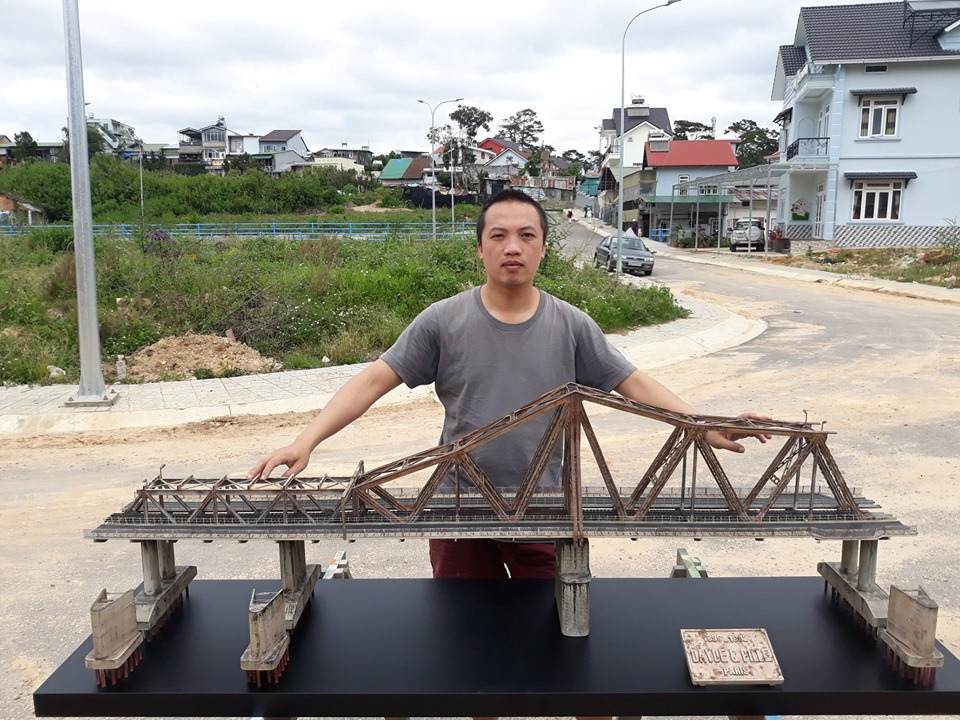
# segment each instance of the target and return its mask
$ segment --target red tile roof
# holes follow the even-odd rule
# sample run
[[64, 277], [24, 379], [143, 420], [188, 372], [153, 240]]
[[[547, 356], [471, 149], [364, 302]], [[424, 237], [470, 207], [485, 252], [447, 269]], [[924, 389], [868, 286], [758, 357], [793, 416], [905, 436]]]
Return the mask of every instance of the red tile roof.
[[669, 150], [665, 151], [651, 150], [651, 143], [647, 142], [645, 146], [646, 163], [652, 168], [668, 167], [738, 166], [733, 144], [739, 141], [723, 140], [669, 140]]

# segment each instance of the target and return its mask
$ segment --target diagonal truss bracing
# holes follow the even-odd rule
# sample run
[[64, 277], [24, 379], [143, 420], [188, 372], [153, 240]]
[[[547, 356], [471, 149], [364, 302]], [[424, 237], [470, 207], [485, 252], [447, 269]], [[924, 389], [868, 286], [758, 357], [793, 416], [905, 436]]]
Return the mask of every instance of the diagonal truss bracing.
[[[828, 433], [805, 422], [766, 421], [675, 413], [570, 383], [548, 393], [508, 415], [457, 440], [365, 471], [362, 461], [351, 477], [259, 479], [171, 480], [160, 477], [145, 484], [131, 504], [86, 535], [95, 538], [247, 537], [296, 538], [338, 534], [345, 536], [516, 537], [565, 537], [663, 535], [809, 535], [850, 539], [915, 533], [889, 516], [877, 513], [871, 502], [853, 495], [827, 445]], [[673, 430], [639, 479], [616, 482], [585, 409], [586, 402], [665, 423]], [[517, 489], [499, 488], [484, 472], [472, 454], [479, 446], [545, 414], [550, 419]], [[746, 491], [738, 492], [707, 439], [711, 430], [738, 434], [761, 433], [782, 444], [768, 466]], [[560, 490], [544, 490], [541, 482], [553, 456], [562, 457]], [[588, 446], [603, 484], [584, 486], [580, 462]], [[395, 481], [428, 470], [430, 476], [416, 489], [405, 488]], [[805, 470], [811, 475], [807, 486], [800, 483]], [[682, 477], [678, 498], [675, 487], [678, 474]]]

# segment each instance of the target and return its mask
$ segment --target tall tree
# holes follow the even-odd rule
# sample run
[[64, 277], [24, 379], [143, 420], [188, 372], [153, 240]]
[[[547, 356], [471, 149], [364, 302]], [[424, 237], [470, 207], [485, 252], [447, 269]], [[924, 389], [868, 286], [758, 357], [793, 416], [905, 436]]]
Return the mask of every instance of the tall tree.
[[575, 149], [570, 149], [562, 153], [561, 157], [569, 163], [577, 167], [578, 171], [584, 167], [587, 162], [586, 156], [582, 153]]
[[14, 142], [16, 146], [13, 150], [14, 161], [21, 162], [40, 157], [40, 151], [37, 143], [28, 131], [23, 131], [14, 135]]
[[255, 171], [260, 168], [256, 160], [246, 152], [239, 155], [228, 155], [224, 162], [224, 172], [230, 172], [243, 173], [249, 171]]
[[590, 170], [599, 172], [603, 157], [603, 153], [598, 150], [590, 150], [587, 155], [587, 165]]
[[561, 157], [569, 163], [569, 167], [558, 172], [559, 175], [572, 175], [579, 178], [581, 177], [588, 162], [586, 156], [574, 149], [562, 152]]
[[480, 128], [489, 131], [493, 116], [488, 112], [474, 106], [462, 105], [458, 105], [456, 110], [449, 115], [450, 119], [457, 123], [460, 129], [460, 133], [468, 145], [475, 145], [477, 140], [477, 134]]
[[[105, 142], [103, 137], [98, 130], [94, 126], [87, 124], [86, 127], [88, 150], [88, 160], [92, 160], [94, 156], [103, 152], [105, 148]], [[70, 159], [69, 142], [69, 131], [67, 127], [63, 127], [62, 131], [64, 139], [62, 153], [63, 161], [69, 163]]]
[[678, 120], [673, 123], [674, 134], [674, 138], [678, 140], [689, 140], [714, 139], [712, 127], [696, 121]]
[[767, 156], [777, 151], [779, 144], [779, 131], [760, 127], [755, 121], [748, 119], [742, 119], [728, 126], [726, 133], [736, 135], [740, 140], [737, 151], [737, 157], [740, 168], [747, 168], [765, 164]]
[[165, 150], [160, 148], [159, 153], [152, 151], [143, 156], [143, 166], [144, 170], [160, 171], [169, 169], [166, 161]]
[[533, 148], [538, 142], [544, 131], [542, 123], [534, 110], [528, 108], [519, 111], [514, 115], [509, 117], [500, 125], [499, 132], [504, 137], [515, 142], [523, 148]]
[[381, 163], [381, 168], [386, 166], [390, 159], [401, 159], [402, 157], [400, 153], [396, 151], [390, 151], [389, 153], [377, 155], [373, 156], [371, 160], [371, 167], [373, 162], [378, 161]]
[[539, 177], [542, 173], [544, 163], [546, 159], [546, 153], [545, 148], [541, 147], [533, 149], [523, 168], [523, 173], [531, 177]]

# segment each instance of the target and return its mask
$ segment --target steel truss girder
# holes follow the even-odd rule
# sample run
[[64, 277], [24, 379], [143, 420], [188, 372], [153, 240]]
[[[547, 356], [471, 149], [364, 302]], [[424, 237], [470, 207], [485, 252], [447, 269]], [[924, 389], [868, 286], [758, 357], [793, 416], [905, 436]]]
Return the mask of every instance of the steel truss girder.
[[[192, 476], [178, 481], [159, 477], [143, 486], [132, 503], [86, 536], [96, 539], [111, 537], [194, 536], [302, 537], [316, 535], [470, 537], [499, 536], [570, 537], [579, 542], [588, 536], [684, 534], [768, 535], [811, 534], [819, 536], [869, 537], [915, 533], [892, 518], [869, 511], [870, 502], [853, 495], [826, 444], [828, 433], [805, 422], [769, 421], [676, 413], [570, 383], [461, 438], [366, 471], [362, 462], [351, 477], [201, 480]], [[672, 425], [672, 432], [636, 485], [620, 494], [584, 406], [587, 402]], [[511, 493], [495, 487], [471, 454], [485, 443], [548, 412], [552, 414], [519, 487]], [[761, 477], [744, 493], [738, 494], [706, 436], [712, 431], [742, 434], [760, 433], [785, 441]], [[581, 435], [585, 435], [603, 481], [603, 488], [582, 486]], [[559, 451], [562, 457], [560, 495], [538, 489], [551, 457]], [[387, 485], [424, 469], [432, 471], [428, 479], [413, 495]], [[812, 462], [811, 486], [804, 496], [806, 511], [799, 506], [801, 469], [805, 462]], [[683, 483], [679, 500], [665, 488], [682, 463]], [[697, 459], [701, 458], [715, 488], [697, 478]], [[454, 495], [441, 491], [445, 478], [457, 477]], [[792, 505], [784, 494], [792, 479], [796, 481]], [[686, 488], [688, 456], [693, 458], [689, 494]], [[815, 485], [818, 471], [824, 477], [819, 491]]]

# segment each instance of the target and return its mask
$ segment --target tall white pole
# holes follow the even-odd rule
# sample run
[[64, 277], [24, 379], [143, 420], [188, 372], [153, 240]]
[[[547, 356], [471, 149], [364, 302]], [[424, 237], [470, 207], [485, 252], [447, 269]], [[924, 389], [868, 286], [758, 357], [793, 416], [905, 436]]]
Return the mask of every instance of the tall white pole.
[[625, 47], [627, 32], [634, 21], [641, 16], [651, 11], [663, 7], [667, 7], [681, 0], [667, 0], [665, 3], [648, 8], [636, 14], [627, 24], [623, 34], [621, 52], [621, 94], [619, 140], [619, 161], [617, 233], [617, 253], [616, 272], [619, 277], [622, 272], [622, 264], [621, 251], [623, 232], [623, 217], [625, 149], [624, 145], [625, 127]]
[[78, 332], [80, 359], [80, 381], [77, 393], [66, 402], [67, 406], [95, 406], [112, 404], [116, 399], [107, 395], [101, 367], [101, 350], [98, 321], [95, 263], [87, 133], [86, 126], [78, 5], [77, 0], [62, 0], [64, 26], [68, 99], [68, 127], [71, 170], [72, 206], [77, 292]]
[[436, 190], [435, 140], [434, 136], [435, 120], [435, 111], [442, 105], [463, 100], [463, 97], [454, 99], [442, 101], [433, 106], [420, 98], [416, 101], [427, 106], [430, 111], [431, 117], [430, 133], [431, 149], [431, 160], [432, 182], [431, 186], [432, 226], [432, 239], [436, 240], [436, 200], [435, 196]]
[[451, 157], [450, 186], [449, 193], [450, 191], [451, 209], [451, 238], [455, 230], [455, 221], [454, 217], [455, 211], [454, 205], [455, 201], [454, 196], [454, 176], [456, 161], [456, 155], [459, 155], [459, 142], [458, 140], [454, 146], [455, 150]]
[[141, 241], [143, 241], [145, 226], [144, 195], [143, 172], [143, 145], [142, 140], [139, 143], [139, 172], [140, 206]]

